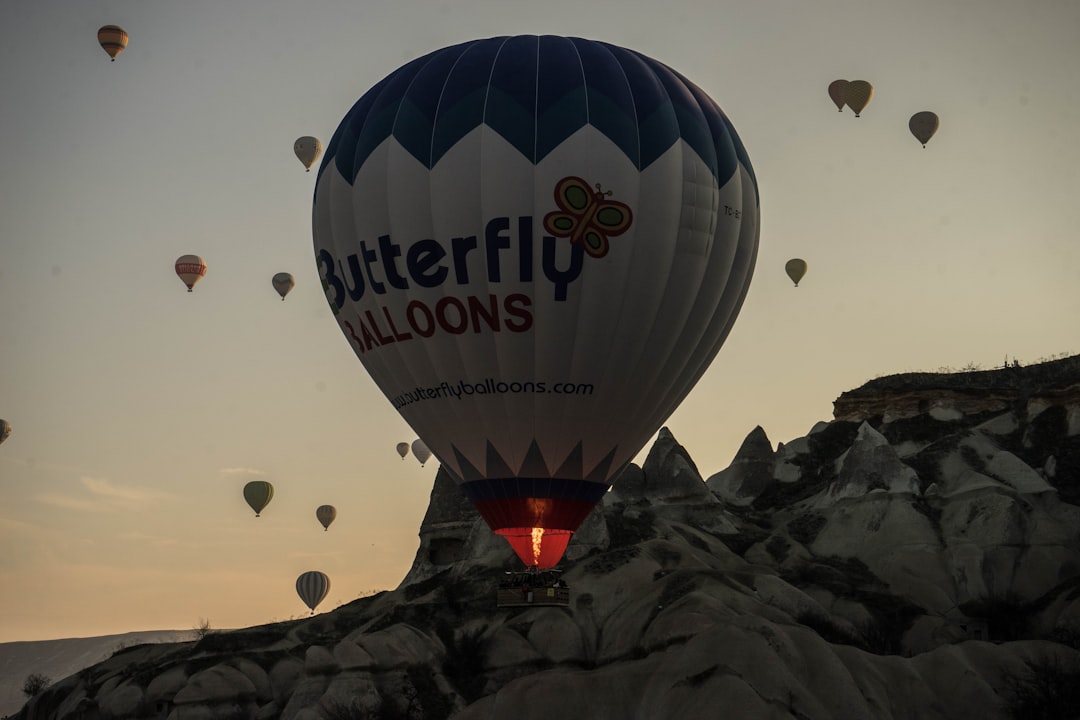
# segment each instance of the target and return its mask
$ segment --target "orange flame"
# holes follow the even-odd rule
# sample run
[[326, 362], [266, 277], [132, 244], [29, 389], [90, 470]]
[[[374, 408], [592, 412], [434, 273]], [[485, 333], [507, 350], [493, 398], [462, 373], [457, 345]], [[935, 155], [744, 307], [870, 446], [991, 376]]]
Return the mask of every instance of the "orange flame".
[[544, 533], [544, 528], [534, 527], [531, 532], [534, 562], [534, 566], [539, 565], [540, 561], [542, 540]]

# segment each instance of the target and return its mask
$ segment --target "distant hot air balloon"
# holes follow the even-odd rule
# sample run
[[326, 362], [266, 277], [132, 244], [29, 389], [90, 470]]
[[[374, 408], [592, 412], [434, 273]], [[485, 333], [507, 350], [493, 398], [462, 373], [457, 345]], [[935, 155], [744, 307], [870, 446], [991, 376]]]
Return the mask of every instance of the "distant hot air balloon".
[[116, 57], [123, 52], [128, 43], [128, 34], [123, 28], [115, 25], [105, 25], [98, 30], [97, 37], [100, 45], [111, 58], [114, 62]]
[[308, 571], [301, 574], [296, 581], [296, 591], [304, 603], [310, 608], [312, 616], [315, 609], [328, 594], [330, 587], [330, 578], [325, 574], [318, 571]]
[[192, 292], [194, 285], [206, 274], [207, 266], [204, 260], [198, 255], [184, 255], [177, 259], [175, 263], [175, 272], [188, 288], [188, 292]]
[[395, 71], [358, 100], [337, 128], [319, 169], [313, 206], [314, 252], [327, 299], [348, 342], [382, 391], [464, 491], [494, 532], [506, 538], [525, 565], [548, 568], [558, 563], [573, 532], [707, 369], [731, 329], [749, 287], [758, 248], [758, 187], [746, 152], [729, 119], [705, 92], [668, 66], [632, 50], [579, 38], [520, 36], [478, 40], [435, 51]]
[[396, 446], [396, 450], [400, 457], [404, 460], [408, 453], [410, 448], [409, 443], [405, 442], [399, 442]]
[[846, 104], [854, 110], [856, 118], [860, 116], [861, 111], [865, 108], [872, 98], [874, 93], [874, 88], [869, 82], [861, 80], [856, 80], [848, 83], [845, 95]]
[[414, 455], [423, 467], [432, 454], [431, 450], [427, 446], [422, 440], [417, 439], [412, 442], [411, 448]]
[[807, 270], [807, 264], [805, 260], [798, 258], [788, 260], [785, 264], [785, 272], [794, 283], [797, 288], [799, 282], [805, 274]]
[[297, 139], [294, 143], [294, 152], [298, 158], [308, 171], [320, 156], [322, 151], [322, 147], [321, 142], [317, 138], [310, 136], [305, 136]]
[[274, 489], [271, 483], [264, 481], [251, 481], [246, 484], [243, 490], [243, 495], [246, 502], [255, 512], [258, 518], [261, 512], [270, 502], [274, 494]]
[[847, 80], [839, 79], [829, 84], [828, 89], [829, 96], [837, 107], [841, 113], [846, 102], [846, 95], [849, 83]]
[[2, 443], [11, 435], [12, 431], [12, 427], [11, 423], [6, 420], [0, 419], [0, 443]]
[[934, 112], [928, 111], [921, 111], [913, 115], [909, 120], [909, 129], [913, 136], [922, 143], [924, 149], [929, 141], [937, 131], [939, 126], [939, 118]]
[[292, 274], [286, 272], [282, 272], [274, 275], [272, 279], [272, 285], [281, 297], [282, 302], [295, 285], [295, 281]]
[[329, 525], [335, 520], [337, 512], [335, 507], [331, 505], [321, 505], [316, 510], [316, 517], [323, 526], [324, 530], [328, 530]]

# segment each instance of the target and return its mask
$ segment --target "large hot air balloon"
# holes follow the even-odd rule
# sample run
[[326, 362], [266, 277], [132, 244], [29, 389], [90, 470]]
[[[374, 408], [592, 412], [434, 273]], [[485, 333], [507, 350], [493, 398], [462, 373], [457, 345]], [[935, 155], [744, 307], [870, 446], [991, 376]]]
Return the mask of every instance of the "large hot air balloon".
[[913, 115], [909, 120], [909, 129], [912, 134], [922, 145], [925, 149], [927, 143], [931, 139], [938, 129], [939, 125], [939, 118], [934, 112], [928, 111], [921, 111]]
[[403, 461], [409, 452], [410, 447], [409, 443], [405, 442], [399, 442], [396, 446], [396, 450], [399, 455]]
[[175, 272], [188, 288], [188, 292], [192, 292], [194, 286], [205, 274], [207, 270], [207, 266], [204, 260], [200, 256], [190, 254], [179, 257], [175, 263]]
[[12, 431], [12, 427], [11, 423], [6, 420], [0, 419], [0, 443], [2, 443], [11, 435]]
[[316, 518], [321, 523], [325, 530], [328, 530], [329, 525], [335, 520], [337, 514], [335, 506], [330, 505], [321, 505], [316, 510]]
[[860, 117], [861, 111], [865, 108], [872, 98], [874, 93], [874, 88], [869, 82], [861, 80], [856, 80], [848, 83], [845, 93], [845, 102], [855, 113], [855, 117]]
[[316, 185], [313, 210], [314, 253], [329, 303], [348, 342], [387, 398], [431, 449], [495, 532], [506, 538], [525, 565], [547, 568], [558, 563], [572, 534], [627, 465], [705, 372], [731, 328], [748, 289], [758, 248], [758, 189], [749, 159], [730, 121], [706, 93], [671, 68], [632, 50], [579, 38], [520, 36], [483, 39], [438, 50], [396, 70], [366, 93], [346, 115], [328, 145]]
[[805, 274], [807, 270], [807, 265], [806, 261], [800, 258], [795, 258], [788, 260], [785, 264], [785, 272], [797, 288], [799, 282]]
[[322, 145], [318, 138], [309, 136], [305, 136], [297, 139], [294, 143], [294, 152], [308, 172], [317, 160], [322, 152]]
[[432, 452], [424, 442], [418, 438], [412, 442], [411, 449], [414, 455], [423, 467], [432, 454]]
[[115, 61], [116, 57], [123, 52], [128, 43], [128, 34], [123, 28], [115, 25], [105, 25], [98, 30], [97, 34], [98, 42], [105, 51], [111, 58], [111, 61]]
[[296, 590], [301, 599], [309, 608], [313, 615], [315, 609], [328, 593], [330, 588], [330, 578], [325, 574], [318, 571], [308, 571], [301, 574], [296, 581]]
[[295, 285], [295, 280], [292, 274], [284, 272], [275, 274], [272, 278], [272, 285], [281, 297], [282, 302]]
[[829, 84], [828, 89], [828, 93], [830, 98], [838, 108], [841, 113], [846, 102], [846, 95], [849, 84], [848, 80], [838, 79]]
[[274, 494], [274, 489], [271, 483], [264, 481], [251, 481], [246, 484], [243, 490], [243, 495], [246, 502], [255, 512], [258, 518], [261, 512], [270, 502]]

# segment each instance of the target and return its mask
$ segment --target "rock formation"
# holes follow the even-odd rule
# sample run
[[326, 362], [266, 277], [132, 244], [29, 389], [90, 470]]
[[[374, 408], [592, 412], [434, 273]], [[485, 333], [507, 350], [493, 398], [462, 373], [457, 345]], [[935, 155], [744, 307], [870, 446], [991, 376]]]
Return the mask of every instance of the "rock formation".
[[58, 683], [27, 703], [19, 720], [99, 718], [338, 720], [344, 718], [482, 719], [617, 718], [957, 718], [1064, 717], [1075, 712], [1080, 671], [1080, 365], [1075, 357], [1050, 367], [1012, 368], [977, 377], [923, 376], [884, 378], [838, 398], [835, 419], [773, 450], [763, 428], [751, 431], [731, 466], [704, 480], [687, 451], [663, 429], [642, 467], [629, 466], [571, 543], [562, 569], [572, 593], [569, 607], [495, 607], [497, 577], [518, 562], [504, 540], [494, 537], [442, 471], [436, 476], [415, 562], [400, 587], [308, 619], [207, 635], [197, 642], [134, 647]]

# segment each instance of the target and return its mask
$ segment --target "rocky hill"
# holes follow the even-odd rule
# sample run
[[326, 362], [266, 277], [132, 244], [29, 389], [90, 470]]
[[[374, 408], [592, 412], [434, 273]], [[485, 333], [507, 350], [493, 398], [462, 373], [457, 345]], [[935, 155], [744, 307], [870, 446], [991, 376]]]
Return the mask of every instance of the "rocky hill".
[[21, 720], [99, 718], [342, 720], [372, 718], [483, 720], [712, 718], [1077, 718], [1080, 694], [1080, 357], [1053, 368], [1011, 368], [966, 378], [928, 375], [886, 377], [839, 396], [834, 420], [774, 449], [763, 428], [751, 431], [730, 467], [705, 479], [671, 433], [662, 431], [642, 467], [630, 466], [572, 541], [562, 568], [571, 592], [569, 607], [495, 607], [495, 593], [501, 573], [518, 565], [510, 547], [490, 532], [442, 471], [436, 476], [415, 562], [400, 587], [309, 619], [207, 635], [197, 642], [133, 647], [64, 680], [31, 700], [18, 716]]

